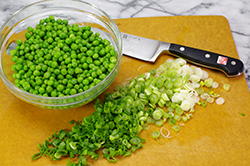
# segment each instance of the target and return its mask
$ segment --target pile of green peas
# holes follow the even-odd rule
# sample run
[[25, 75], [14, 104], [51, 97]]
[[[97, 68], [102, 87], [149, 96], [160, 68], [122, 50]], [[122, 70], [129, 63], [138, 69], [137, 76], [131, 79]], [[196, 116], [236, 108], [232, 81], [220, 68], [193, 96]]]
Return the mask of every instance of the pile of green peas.
[[41, 19], [34, 29], [30, 25], [25, 34], [25, 40], [17, 39], [16, 41], [17, 47], [9, 52], [13, 58], [11, 58], [14, 63], [11, 68], [14, 72], [13, 76], [16, 86], [30, 93], [37, 95], [49, 97], [60, 97], [72, 95], [88, 90], [101, 82], [110, 73], [117, 63], [117, 53], [109, 40], [101, 38], [99, 33], [94, 33], [89, 25], [84, 26], [80, 26], [77, 24], [70, 25], [67, 19], [56, 19], [51, 15], [47, 18]]

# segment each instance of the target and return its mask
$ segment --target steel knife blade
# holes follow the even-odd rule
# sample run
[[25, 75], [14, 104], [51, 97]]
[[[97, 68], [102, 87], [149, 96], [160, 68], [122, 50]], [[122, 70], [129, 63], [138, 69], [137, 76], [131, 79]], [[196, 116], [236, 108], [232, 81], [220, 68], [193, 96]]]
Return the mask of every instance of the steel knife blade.
[[162, 54], [162, 53], [166, 53], [171, 55], [185, 59], [191, 63], [205, 67], [221, 71], [228, 77], [234, 77], [240, 75], [244, 70], [244, 65], [242, 61], [238, 59], [224, 55], [208, 51], [177, 44], [164, 42], [133, 35], [125, 33], [122, 33], [123, 50], [123, 54], [131, 57], [150, 62], [155, 62], [158, 56]]

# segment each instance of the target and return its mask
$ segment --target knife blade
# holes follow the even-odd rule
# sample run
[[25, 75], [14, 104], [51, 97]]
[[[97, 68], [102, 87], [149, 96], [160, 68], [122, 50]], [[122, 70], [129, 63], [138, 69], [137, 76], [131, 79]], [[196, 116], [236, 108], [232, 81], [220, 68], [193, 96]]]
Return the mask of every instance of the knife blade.
[[185, 59], [191, 63], [208, 68], [218, 70], [224, 73], [228, 77], [234, 77], [240, 75], [244, 70], [244, 65], [242, 61], [238, 59], [224, 55], [208, 51], [177, 44], [164, 42], [133, 35], [125, 33], [122, 33], [123, 50], [123, 54], [131, 57], [145, 61], [151, 62], [155, 62], [158, 56], [164, 53], [168, 54]]

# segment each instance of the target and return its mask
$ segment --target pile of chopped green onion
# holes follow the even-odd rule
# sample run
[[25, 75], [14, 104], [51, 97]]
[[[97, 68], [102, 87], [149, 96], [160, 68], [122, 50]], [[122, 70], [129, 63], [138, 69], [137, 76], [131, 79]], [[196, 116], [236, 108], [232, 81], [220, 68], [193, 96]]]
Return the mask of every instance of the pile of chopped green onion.
[[[212, 91], [206, 92], [203, 87], [210, 89], [217, 88], [218, 84], [208, 77], [208, 73], [200, 68], [187, 65], [185, 60], [179, 58], [174, 60], [170, 59], [163, 63], [157, 70], [151, 69], [149, 73], [144, 73], [132, 79], [124, 86], [116, 86], [113, 93], [108, 92], [102, 103], [98, 98], [94, 106], [95, 110], [91, 116], [85, 117], [81, 121], [73, 122], [73, 126], [70, 132], [66, 132], [65, 130], [61, 130], [52, 135], [49, 139], [45, 140], [43, 144], [39, 144], [39, 148], [40, 152], [36, 154], [31, 158], [34, 160], [39, 158], [44, 154], [54, 160], [59, 160], [62, 156], [77, 157], [79, 163], [68, 161], [68, 166], [81, 165], [87, 165], [86, 156], [96, 159], [99, 157], [97, 150], [102, 149], [103, 156], [110, 162], [117, 162], [116, 156], [127, 156], [138, 149], [143, 147], [145, 140], [139, 136], [140, 131], [149, 129], [149, 124], [153, 124], [160, 127], [167, 122], [172, 126], [172, 130], [178, 132], [180, 129], [179, 121], [188, 121], [191, 117], [194, 111], [194, 106], [197, 104], [206, 107], [207, 102], [212, 103], [212, 98], [218, 98], [219, 95]], [[166, 138], [170, 138], [168, 129], [162, 127], [160, 131], [156, 131], [152, 133], [152, 138], [157, 139], [161, 135]], [[162, 133], [163, 129], [168, 131], [167, 136]]]

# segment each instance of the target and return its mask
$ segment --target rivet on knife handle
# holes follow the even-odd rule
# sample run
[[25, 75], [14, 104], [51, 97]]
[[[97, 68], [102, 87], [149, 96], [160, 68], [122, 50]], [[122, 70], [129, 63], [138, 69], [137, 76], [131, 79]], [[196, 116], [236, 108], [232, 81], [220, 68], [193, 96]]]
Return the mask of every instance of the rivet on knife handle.
[[228, 77], [232, 77], [240, 75], [243, 72], [244, 68], [243, 62], [239, 60], [234, 58], [223, 55], [222, 55], [215, 53], [197, 49], [185, 46], [174, 44], [171, 43], [170, 47], [168, 51], [172, 54], [176, 55], [185, 59], [193, 63], [206, 67], [214, 69], [220, 70], [225, 73]]

